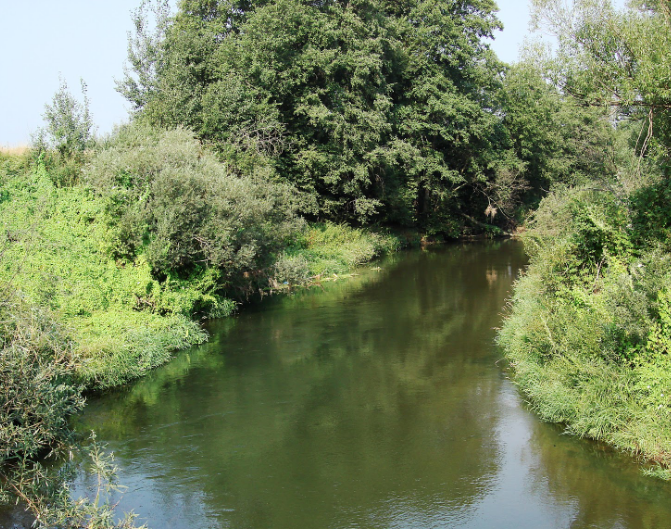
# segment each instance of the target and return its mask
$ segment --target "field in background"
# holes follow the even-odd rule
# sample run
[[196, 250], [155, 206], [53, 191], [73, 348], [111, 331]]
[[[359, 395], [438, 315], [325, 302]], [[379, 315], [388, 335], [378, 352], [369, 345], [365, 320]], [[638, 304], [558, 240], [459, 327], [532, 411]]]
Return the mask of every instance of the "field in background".
[[26, 153], [30, 148], [26, 145], [0, 145], [0, 154], [13, 155], [21, 155]]

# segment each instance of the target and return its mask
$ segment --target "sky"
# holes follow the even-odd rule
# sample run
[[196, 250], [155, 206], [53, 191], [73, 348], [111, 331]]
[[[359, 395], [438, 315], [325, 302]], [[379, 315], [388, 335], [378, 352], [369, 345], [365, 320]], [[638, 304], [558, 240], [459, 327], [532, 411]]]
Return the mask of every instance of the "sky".
[[[60, 86], [59, 77], [64, 79], [73, 95], [80, 96], [80, 78], [87, 83], [91, 114], [100, 134], [110, 132], [114, 126], [127, 120], [129, 105], [114, 89], [114, 80], [122, 77], [127, 51], [127, 33], [132, 27], [131, 12], [140, 4], [140, 0], [115, 0], [111, 1], [89, 0], [36, 0], [26, 3], [9, 0], [0, 0], [0, 49], [4, 50], [0, 68], [0, 146], [15, 146], [28, 144], [31, 136], [43, 123], [42, 116], [44, 109]], [[504, 25], [504, 32], [498, 32], [492, 46], [500, 58], [506, 62], [515, 62], [519, 47], [528, 31], [529, 8], [526, 0], [498, 0], [499, 16]]]

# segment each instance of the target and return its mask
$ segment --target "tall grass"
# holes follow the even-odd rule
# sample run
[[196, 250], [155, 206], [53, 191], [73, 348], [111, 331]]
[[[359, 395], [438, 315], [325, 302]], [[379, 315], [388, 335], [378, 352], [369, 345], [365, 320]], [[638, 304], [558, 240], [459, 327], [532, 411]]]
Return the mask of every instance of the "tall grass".
[[397, 236], [368, 229], [355, 228], [342, 224], [327, 223], [308, 226], [296, 240], [294, 245], [286, 249], [279, 257], [275, 267], [274, 283], [299, 284], [349, 273], [355, 268], [374, 259], [378, 256], [396, 251], [401, 245], [401, 240]]
[[[515, 375], [515, 380], [535, 411], [545, 420], [564, 424], [568, 431], [579, 436], [605, 441], [664, 469], [671, 467], [671, 255], [654, 241], [641, 242], [632, 221], [638, 214], [636, 200], [625, 200], [610, 191], [566, 190], [550, 196], [543, 203], [525, 240], [531, 263], [526, 275], [517, 282], [511, 311], [498, 337]], [[669, 476], [667, 471], [654, 471], [654, 475]]]

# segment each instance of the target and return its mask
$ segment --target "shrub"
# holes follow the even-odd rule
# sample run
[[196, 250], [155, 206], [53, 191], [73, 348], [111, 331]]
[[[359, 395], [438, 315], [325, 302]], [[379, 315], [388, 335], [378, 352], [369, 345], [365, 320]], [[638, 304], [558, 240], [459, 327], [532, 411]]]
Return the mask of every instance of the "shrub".
[[313, 275], [327, 275], [344, 273], [383, 254], [392, 252], [398, 249], [400, 242], [396, 237], [375, 232], [365, 229], [359, 229], [340, 224], [327, 223], [313, 226], [305, 232], [305, 249], [303, 253], [310, 263], [310, 270]]
[[671, 180], [665, 178], [638, 191], [632, 198], [632, 206], [635, 212], [632, 220], [633, 238], [639, 245], [654, 244], [661, 244], [667, 251], [671, 251]]
[[10, 285], [3, 285], [4, 298], [0, 303], [0, 338], [2, 348], [0, 352], [0, 410], [0, 465], [18, 458], [31, 458], [49, 451], [53, 444], [64, 439], [69, 433], [67, 418], [83, 406], [80, 388], [73, 384], [75, 365], [73, 351], [62, 331], [46, 310], [25, 303]]
[[302, 228], [302, 220], [296, 215], [297, 201], [292, 187], [258, 174], [242, 177], [233, 175], [186, 130], [159, 131], [135, 125], [121, 130], [113, 144], [94, 158], [87, 172], [87, 181], [106, 200], [115, 235], [112, 251], [116, 257], [133, 258], [143, 253], [155, 274], [161, 278], [174, 272], [182, 276], [200, 267], [213, 267], [220, 270], [223, 285], [230, 287], [246, 283], [259, 276], [258, 272], [272, 265], [277, 254]]

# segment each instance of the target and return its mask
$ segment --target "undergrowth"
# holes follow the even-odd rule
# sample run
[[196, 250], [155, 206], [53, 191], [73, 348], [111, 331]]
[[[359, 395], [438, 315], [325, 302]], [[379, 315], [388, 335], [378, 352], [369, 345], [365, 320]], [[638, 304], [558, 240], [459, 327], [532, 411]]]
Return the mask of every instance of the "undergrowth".
[[658, 182], [626, 194], [616, 186], [556, 190], [543, 201], [525, 237], [525, 245], [531, 261], [527, 272], [517, 283], [510, 313], [499, 335], [499, 340], [514, 372], [515, 380], [533, 408], [544, 420], [561, 423], [574, 435], [603, 441], [657, 465], [648, 473], [668, 477], [671, 464], [671, 260], [665, 223], [669, 216], [659, 209], [649, 208], [649, 201], [643, 199]]
[[396, 251], [401, 247], [401, 241], [397, 236], [380, 232], [373, 232], [367, 229], [357, 229], [342, 224], [325, 223], [308, 226], [292, 245], [281, 254], [274, 266], [274, 271], [271, 283], [276, 288], [283, 286], [305, 285], [322, 279], [349, 273], [356, 267], [368, 262], [382, 255]]

